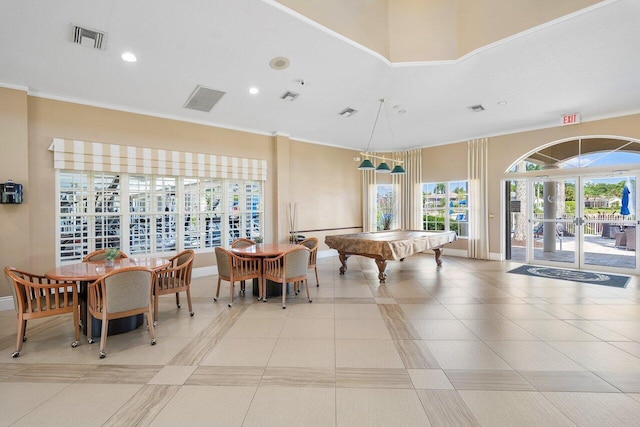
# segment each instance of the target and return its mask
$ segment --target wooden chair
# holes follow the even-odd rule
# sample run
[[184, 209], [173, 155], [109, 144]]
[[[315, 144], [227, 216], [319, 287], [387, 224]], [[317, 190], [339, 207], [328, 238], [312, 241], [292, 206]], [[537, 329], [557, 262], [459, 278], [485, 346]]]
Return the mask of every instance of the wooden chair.
[[5, 276], [11, 288], [18, 319], [18, 325], [16, 341], [16, 350], [11, 356], [15, 358], [19, 356], [22, 350], [23, 343], [27, 340], [26, 333], [27, 320], [49, 317], [72, 312], [75, 331], [75, 339], [70, 346], [75, 348], [79, 343], [79, 304], [77, 284], [72, 282], [64, 282], [52, 280], [45, 277], [18, 270], [12, 267], [5, 267]]
[[310, 253], [309, 249], [305, 247], [300, 247], [289, 250], [274, 258], [264, 258], [263, 263], [262, 288], [261, 294], [265, 296], [263, 300], [266, 301], [266, 280], [282, 284], [282, 308], [286, 310], [286, 299], [287, 283], [293, 283], [294, 289], [303, 281], [306, 288], [308, 301], [312, 303], [309, 294], [307, 275]]
[[[215, 248], [218, 272], [218, 278], [216, 294], [213, 301], [217, 301], [219, 295], [221, 280], [229, 281], [230, 285], [230, 302], [227, 306], [232, 307], [233, 303], [234, 285], [235, 281], [243, 281], [251, 279], [259, 279], [262, 273], [261, 268], [262, 264], [259, 258], [242, 257], [220, 247]], [[259, 286], [259, 296], [258, 300], [262, 299], [261, 286]]]
[[319, 283], [317, 267], [317, 254], [319, 243], [318, 239], [315, 237], [309, 237], [300, 242], [300, 244], [306, 247], [310, 250], [310, 255], [309, 260], [308, 269], [313, 269], [315, 273], [317, 287], [319, 287]]
[[[250, 239], [246, 238], [239, 238], [234, 240], [231, 244], [231, 248], [241, 248], [255, 245], [257, 243], [256, 242]], [[246, 281], [242, 279], [241, 284], [240, 295], [245, 296]]]
[[[152, 345], [156, 344], [152, 315], [152, 294], [154, 278], [154, 272], [148, 268], [134, 266], [112, 271], [88, 285], [88, 311], [90, 315], [102, 321], [100, 348], [100, 358], [107, 357], [105, 352], [109, 320], [132, 316], [146, 313], [148, 326]], [[90, 317], [87, 322], [88, 336], [89, 343], [93, 343], [92, 330], [92, 322]]]
[[160, 296], [170, 294], [175, 294], [177, 308], [180, 308], [180, 301], [179, 292], [186, 292], [190, 316], [194, 316], [190, 292], [190, 287], [192, 267], [194, 256], [193, 250], [185, 250], [170, 259], [171, 265], [169, 268], [156, 272], [154, 283], [154, 326], [157, 322], [158, 318], [158, 300]]
[[[107, 250], [108, 249], [102, 249], [90, 253], [83, 258], [82, 262], [95, 261], [100, 261], [105, 260], [105, 254]], [[118, 258], [128, 258], [128, 257], [124, 252], [120, 251], [119, 250], [119, 254], [115, 257]]]

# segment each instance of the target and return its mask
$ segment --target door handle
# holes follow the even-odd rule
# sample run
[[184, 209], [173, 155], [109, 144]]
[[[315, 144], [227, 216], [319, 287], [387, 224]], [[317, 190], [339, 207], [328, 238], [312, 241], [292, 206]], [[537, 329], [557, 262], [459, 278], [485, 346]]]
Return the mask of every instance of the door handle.
[[574, 221], [573, 221], [575, 225], [580, 226], [584, 225], [585, 221], [582, 217], [579, 217], [575, 218]]

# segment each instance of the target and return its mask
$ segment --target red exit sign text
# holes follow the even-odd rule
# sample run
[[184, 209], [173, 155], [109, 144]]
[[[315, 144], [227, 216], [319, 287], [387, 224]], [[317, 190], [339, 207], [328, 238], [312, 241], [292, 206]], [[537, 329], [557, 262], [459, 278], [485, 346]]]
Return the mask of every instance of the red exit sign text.
[[568, 125], [580, 123], [580, 115], [579, 113], [575, 113], [573, 114], [567, 114], [562, 116], [561, 126], [562, 125]]

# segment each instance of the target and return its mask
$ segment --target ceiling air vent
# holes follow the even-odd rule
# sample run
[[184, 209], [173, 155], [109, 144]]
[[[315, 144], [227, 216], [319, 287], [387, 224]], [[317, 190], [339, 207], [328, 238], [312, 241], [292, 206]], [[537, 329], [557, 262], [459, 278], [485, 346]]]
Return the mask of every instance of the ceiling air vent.
[[343, 117], [349, 117], [357, 113], [357, 110], [354, 109], [350, 107], [348, 107], [346, 108], [340, 112], [338, 114]]
[[299, 96], [299, 94], [294, 92], [288, 91], [287, 91], [280, 97], [282, 100], [293, 101]]
[[478, 104], [479, 105], [475, 105], [468, 107], [469, 110], [473, 112], [480, 112], [485, 110], [485, 109], [482, 105]]
[[188, 99], [184, 106], [186, 108], [200, 111], [209, 112], [223, 96], [226, 92], [219, 91], [199, 85], [196, 88]]
[[101, 31], [89, 29], [88, 28], [75, 25], [72, 26], [73, 33], [72, 34], [72, 42], [80, 45], [97, 49], [104, 50], [106, 46], [106, 33]]

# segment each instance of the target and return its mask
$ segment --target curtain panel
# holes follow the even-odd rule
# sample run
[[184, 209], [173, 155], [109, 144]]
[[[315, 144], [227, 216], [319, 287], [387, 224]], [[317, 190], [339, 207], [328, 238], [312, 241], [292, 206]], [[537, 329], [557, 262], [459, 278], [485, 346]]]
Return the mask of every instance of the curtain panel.
[[468, 158], [469, 206], [470, 211], [469, 220], [469, 227], [468, 250], [469, 258], [480, 259], [489, 259], [489, 239], [488, 208], [488, 138], [482, 138], [468, 141]]
[[61, 169], [89, 171], [131, 173], [193, 177], [203, 177], [267, 181], [267, 160], [251, 159], [196, 153], [110, 144], [55, 138], [49, 148], [54, 152], [54, 168]]
[[402, 229], [421, 230], [423, 226], [422, 221], [422, 153], [421, 149], [408, 150], [410, 151], [392, 153], [393, 157], [402, 161], [406, 174], [393, 176], [393, 182], [398, 195], [399, 203], [398, 211], [400, 220], [397, 225]]

